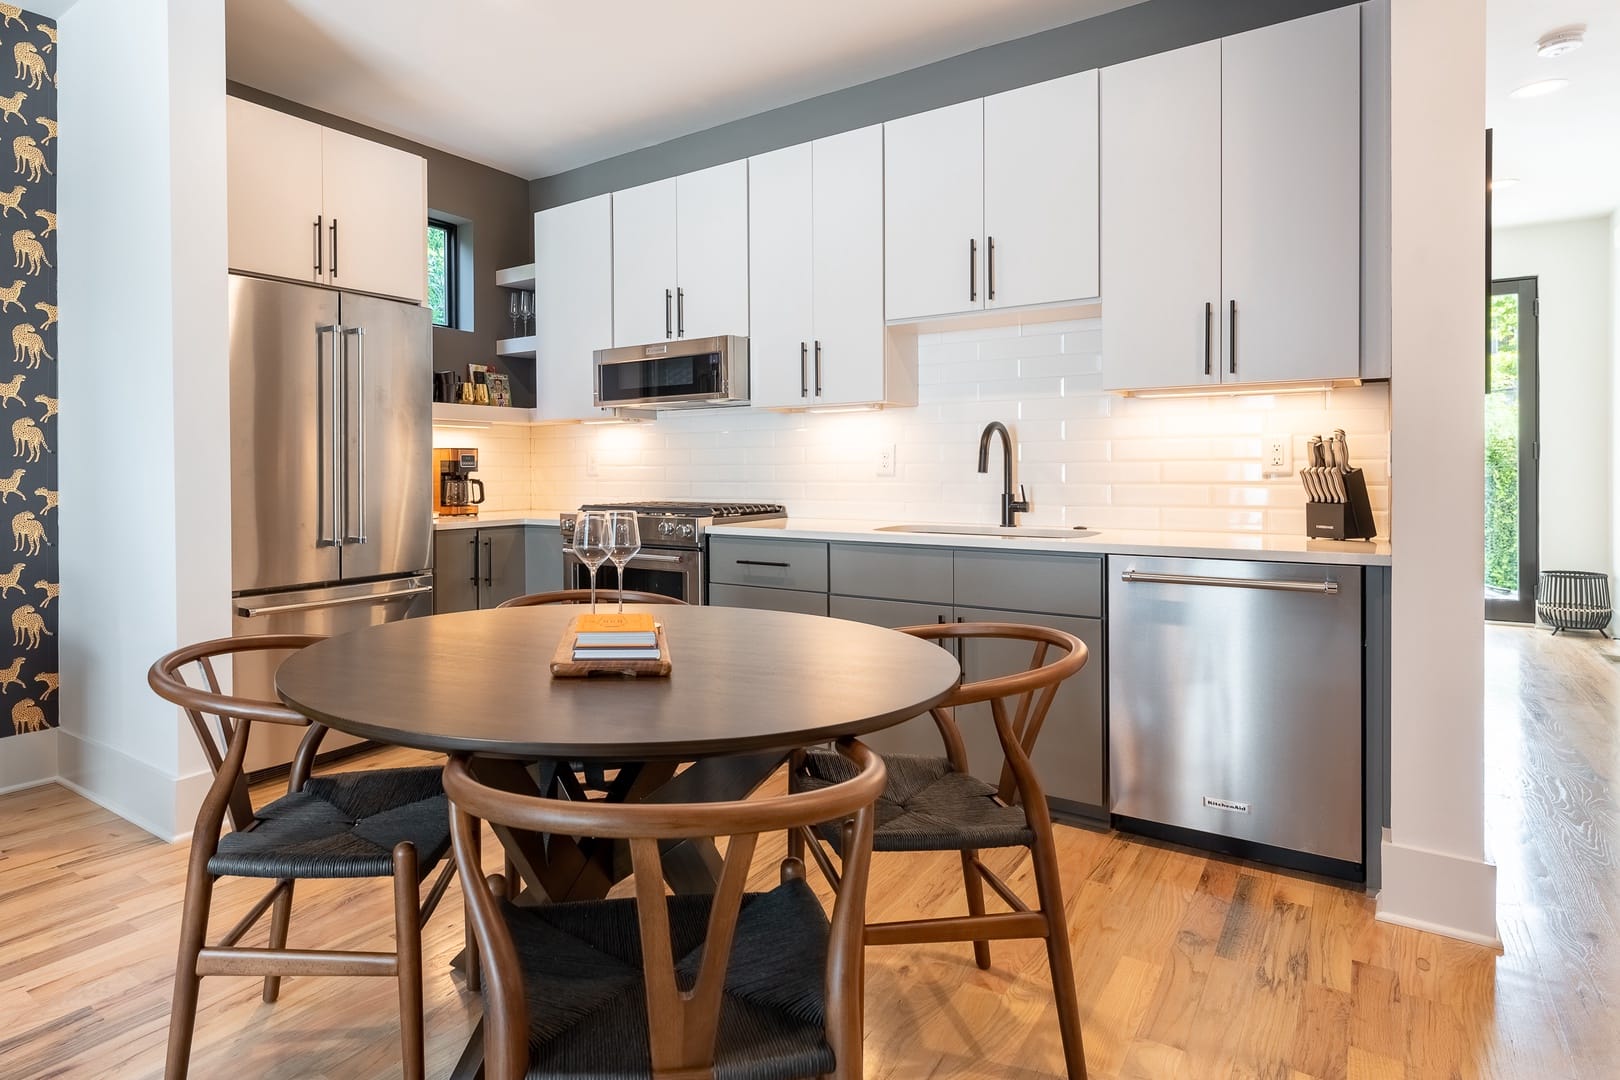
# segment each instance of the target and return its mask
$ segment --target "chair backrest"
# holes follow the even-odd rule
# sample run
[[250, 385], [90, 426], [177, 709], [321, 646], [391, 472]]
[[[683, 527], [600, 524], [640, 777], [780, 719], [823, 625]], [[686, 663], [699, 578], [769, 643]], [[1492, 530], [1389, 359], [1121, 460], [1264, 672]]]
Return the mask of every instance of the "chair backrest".
[[[235, 830], [247, 829], [255, 818], [242, 769], [251, 723], [262, 722], [309, 728], [292, 764], [289, 791], [303, 787], [325, 728], [283, 704], [223, 694], [214, 660], [247, 652], [296, 651], [323, 639], [319, 636], [283, 634], [213, 639], [177, 649], [159, 658], [149, 669], [148, 683], [158, 695], [184, 709], [215, 779], [203, 807], [208, 812], [216, 790], [222, 795], [221, 810], [228, 809]], [[194, 664], [201, 688], [185, 681], [184, 670]], [[210, 814], [199, 815], [199, 830]], [[212, 830], [217, 838], [217, 823]]]
[[1029, 759], [1060, 684], [1086, 665], [1089, 649], [1076, 636], [1053, 628], [1022, 624], [983, 622], [960, 622], [903, 627], [903, 633], [935, 641], [1028, 641], [1033, 647], [1026, 669], [959, 685], [951, 697], [931, 710], [954, 767], [967, 771], [967, 751], [953, 716], [955, 707], [988, 702], [1005, 757], [998, 793], [1005, 802], [1040, 791]]
[[[858, 740], [845, 739], [836, 748], [859, 770], [846, 782], [813, 791], [752, 800], [687, 804], [662, 804], [550, 799], [510, 792], [479, 781], [477, 760], [452, 755], [443, 776], [450, 801], [453, 846], [485, 968], [485, 1066], [490, 1080], [524, 1077], [528, 1067], [528, 1020], [518, 960], [494, 895], [499, 890], [469, 887], [483, 878], [473, 834], [478, 820], [538, 832], [628, 840], [636, 888], [636, 905], [645, 974], [651, 1058], [655, 1077], [703, 1075], [713, 1064], [723, 988], [745, 886], [759, 834], [836, 821], [846, 822], [843, 871], [831, 923], [826, 974], [827, 1039], [836, 1052], [856, 1059], [861, 1039], [860, 996], [864, 911], [875, 803], [887, 780], [883, 761]], [[682, 992], [677, 978], [660, 852], [660, 840], [729, 837], [709, 917], [701, 964], [689, 991]], [[805, 876], [801, 861], [790, 857], [781, 864], [782, 881]]]
[[[585, 604], [591, 602], [591, 591], [587, 589], [565, 589], [524, 595], [512, 598], [501, 603], [498, 607], [504, 608], [558, 604]], [[623, 595], [624, 602], [642, 604], [685, 604], [682, 600], [656, 593], [631, 590], [624, 590]], [[603, 589], [598, 592], [599, 599], [618, 600], [619, 590]]]

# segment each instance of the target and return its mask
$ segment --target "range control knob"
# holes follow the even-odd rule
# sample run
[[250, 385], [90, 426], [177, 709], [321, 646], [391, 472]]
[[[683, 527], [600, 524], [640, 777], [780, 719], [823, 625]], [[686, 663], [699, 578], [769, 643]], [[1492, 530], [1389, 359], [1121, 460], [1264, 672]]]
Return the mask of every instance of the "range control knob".
[[687, 523], [679, 525], [678, 534], [682, 539], [691, 539], [695, 534], [695, 528], [693, 524]]
[[676, 527], [673, 522], [666, 521], [659, 524], [658, 529], [659, 535], [667, 537], [675, 533]]

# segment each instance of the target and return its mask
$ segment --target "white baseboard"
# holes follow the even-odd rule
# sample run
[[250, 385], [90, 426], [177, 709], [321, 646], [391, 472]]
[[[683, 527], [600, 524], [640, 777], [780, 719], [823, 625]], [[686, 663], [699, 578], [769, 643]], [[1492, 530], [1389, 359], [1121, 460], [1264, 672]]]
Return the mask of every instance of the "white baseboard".
[[211, 777], [205, 772], [180, 778], [104, 744], [81, 738], [69, 731], [60, 731], [58, 750], [59, 776], [55, 779], [66, 788], [107, 809], [166, 842], [175, 842], [189, 836], [195, 813]]
[[1496, 920], [1496, 866], [1488, 861], [1406, 846], [1387, 839], [1382, 844], [1382, 884], [1377, 901], [1377, 920], [1501, 949]]
[[0, 742], [0, 795], [56, 782], [59, 772], [59, 729], [52, 728], [44, 731], [13, 735]]

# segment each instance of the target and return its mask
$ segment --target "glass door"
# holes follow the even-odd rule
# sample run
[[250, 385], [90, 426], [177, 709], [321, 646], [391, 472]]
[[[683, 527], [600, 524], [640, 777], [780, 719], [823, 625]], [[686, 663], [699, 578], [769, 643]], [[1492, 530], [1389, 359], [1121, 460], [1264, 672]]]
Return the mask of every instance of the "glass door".
[[1498, 621], [1533, 622], [1539, 562], [1538, 541], [1537, 278], [1498, 279], [1492, 283], [1488, 320], [1485, 409], [1485, 618]]

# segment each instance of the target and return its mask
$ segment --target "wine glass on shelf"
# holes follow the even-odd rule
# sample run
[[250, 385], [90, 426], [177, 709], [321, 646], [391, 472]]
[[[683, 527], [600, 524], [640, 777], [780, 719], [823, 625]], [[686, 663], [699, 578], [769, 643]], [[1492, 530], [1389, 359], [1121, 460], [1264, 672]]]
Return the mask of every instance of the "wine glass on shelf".
[[513, 337], [519, 336], [520, 316], [520, 301], [518, 292], [514, 291], [509, 293], [509, 312], [513, 327]]
[[527, 291], [519, 292], [519, 308], [520, 316], [523, 326], [523, 331], [525, 335], [532, 332], [530, 326], [534, 313], [533, 294]]
[[608, 516], [602, 511], [589, 511], [576, 514], [573, 545], [576, 556], [588, 567], [590, 579], [592, 614], [596, 614], [596, 594], [597, 572], [602, 563], [608, 558]]
[[625, 566], [639, 550], [641, 545], [637, 513], [633, 511], [609, 511], [607, 527], [607, 555], [617, 569], [619, 588], [619, 613], [623, 614]]

